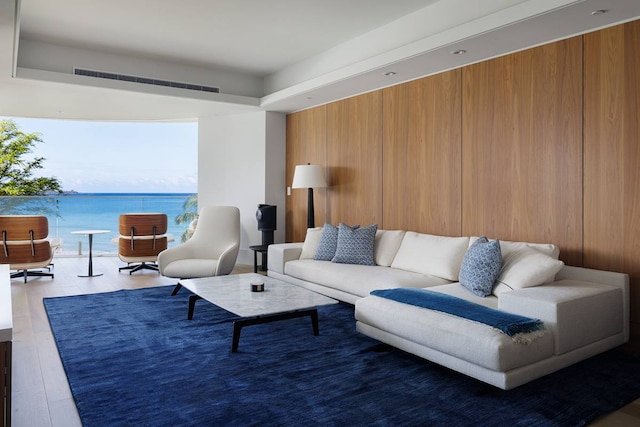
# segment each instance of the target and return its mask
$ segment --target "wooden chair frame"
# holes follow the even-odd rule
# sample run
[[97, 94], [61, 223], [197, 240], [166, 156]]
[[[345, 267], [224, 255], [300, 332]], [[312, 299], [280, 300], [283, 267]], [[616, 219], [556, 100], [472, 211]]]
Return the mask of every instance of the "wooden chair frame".
[[127, 266], [120, 267], [118, 271], [129, 270], [129, 274], [144, 269], [158, 271], [158, 267], [156, 262], [157, 256], [160, 252], [167, 248], [167, 218], [166, 214], [156, 213], [141, 213], [137, 214], [121, 214], [119, 220], [119, 230], [120, 236], [118, 240], [118, 254], [121, 260], [127, 262]]
[[53, 255], [50, 243], [47, 239], [48, 235], [48, 221], [45, 216], [27, 215], [1, 215], [0, 220], [0, 226], [3, 249], [0, 253], [0, 263], [9, 264], [11, 270], [18, 270], [11, 274], [11, 278], [23, 277], [26, 284], [28, 276], [43, 277], [54, 277], [53, 273], [33, 269], [49, 268]]

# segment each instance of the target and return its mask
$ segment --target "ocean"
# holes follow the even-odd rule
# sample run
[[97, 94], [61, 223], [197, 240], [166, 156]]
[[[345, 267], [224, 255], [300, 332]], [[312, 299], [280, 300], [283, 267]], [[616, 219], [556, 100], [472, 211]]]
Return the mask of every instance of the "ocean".
[[60, 254], [78, 254], [80, 244], [83, 254], [88, 254], [88, 236], [70, 234], [74, 231], [96, 229], [109, 230], [109, 233], [93, 235], [93, 255], [108, 254], [117, 254], [118, 248], [117, 243], [112, 243], [112, 239], [118, 236], [118, 218], [121, 213], [158, 212], [168, 214], [168, 232], [174, 236], [174, 241], [169, 243], [170, 247], [179, 244], [182, 233], [187, 229], [188, 224], [176, 224], [175, 217], [184, 212], [183, 204], [193, 194], [123, 193], [75, 193], [69, 194], [35, 197], [0, 197], [0, 214], [31, 214], [46, 215], [49, 223], [49, 236], [61, 238], [62, 245], [56, 252]]

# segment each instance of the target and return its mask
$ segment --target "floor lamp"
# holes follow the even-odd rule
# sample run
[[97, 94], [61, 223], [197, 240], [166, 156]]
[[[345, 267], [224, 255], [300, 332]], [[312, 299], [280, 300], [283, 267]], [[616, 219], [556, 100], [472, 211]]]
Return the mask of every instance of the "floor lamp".
[[308, 164], [306, 165], [298, 165], [295, 167], [292, 185], [292, 189], [301, 188], [308, 188], [308, 201], [307, 224], [307, 228], [315, 228], [314, 213], [313, 188], [323, 188], [327, 186], [322, 165], [314, 165]]

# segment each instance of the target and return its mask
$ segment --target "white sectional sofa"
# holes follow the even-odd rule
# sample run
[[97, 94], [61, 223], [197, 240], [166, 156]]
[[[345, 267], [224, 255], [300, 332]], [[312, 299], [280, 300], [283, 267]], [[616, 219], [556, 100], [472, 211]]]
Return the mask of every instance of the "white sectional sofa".
[[[268, 275], [355, 305], [356, 330], [368, 336], [503, 389], [510, 389], [625, 343], [629, 338], [629, 287], [627, 274], [567, 266], [558, 261], [559, 251], [555, 245], [518, 242], [499, 242], [504, 263], [490, 295], [480, 297], [458, 282], [460, 267], [470, 245], [477, 238], [436, 236], [400, 230], [377, 230], [373, 247], [374, 265], [356, 265], [314, 259], [323, 228], [309, 229], [304, 243], [271, 244], [268, 254]], [[375, 290], [394, 288], [423, 288], [504, 312], [541, 320], [544, 326], [525, 344], [490, 326], [449, 313], [417, 306], [369, 294]]]

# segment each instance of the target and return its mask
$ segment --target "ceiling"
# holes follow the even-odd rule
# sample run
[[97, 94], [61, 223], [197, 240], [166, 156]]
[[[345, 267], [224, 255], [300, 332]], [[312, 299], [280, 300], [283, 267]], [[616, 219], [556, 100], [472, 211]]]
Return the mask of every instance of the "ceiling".
[[[190, 120], [206, 116], [265, 110], [287, 112], [295, 111], [552, 41], [640, 17], [640, 0], [398, 0], [270, 0], [157, 0], [150, 2], [123, 0], [0, 0], [0, 116], [103, 120]], [[100, 71], [220, 87], [220, 93], [208, 93], [73, 75], [73, 68], [81, 66]], [[465, 49], [465, 55], [451, 55], [451, 51]], [[606, 10], [601, 14], [591, 14], [596, 10]]]
[[66, 0], [62, 1], [40, 0], [21, 0], [21, 37], [110, 52], [134, 55], [213, 68], [221, 68], [263, 76], [270, 74], [424, 7], [438, 0], [279, 0], [275, 1], [253, 0], [156, 0], [152, 2], [124, 0]]

